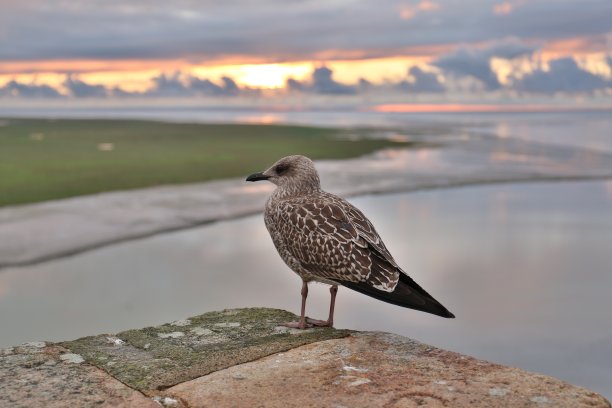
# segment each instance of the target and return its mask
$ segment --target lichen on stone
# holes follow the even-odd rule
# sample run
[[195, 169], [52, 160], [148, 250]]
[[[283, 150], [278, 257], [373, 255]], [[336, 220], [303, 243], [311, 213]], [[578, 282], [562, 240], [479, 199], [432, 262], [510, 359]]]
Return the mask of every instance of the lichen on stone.
[[263, 308], [247, 308], [212, 312], [162, 325], [118, 333], [113, 337], [126, 342], [117, 348], [117, 342], [108, 342], [109, 335], [88, 337], [61, 344], [66, 348], [81, 355], [87, 362], [104, 370], [126, 384], [151, 395], [170, 386], [225, 368], [313, 342], [347, 336], [349, 331], [330, 328], [320, 328], [300, 331], [298, 336], [294, 330], [282, 331], [278, 329], [282, 323], [299, 319], [293, 314], [282, 310]]
[[85, 361], [81, 355], [73, 353], [66, 353], [59, 356], [60, 360], [61, 360], [68, 363], [79, 364]]

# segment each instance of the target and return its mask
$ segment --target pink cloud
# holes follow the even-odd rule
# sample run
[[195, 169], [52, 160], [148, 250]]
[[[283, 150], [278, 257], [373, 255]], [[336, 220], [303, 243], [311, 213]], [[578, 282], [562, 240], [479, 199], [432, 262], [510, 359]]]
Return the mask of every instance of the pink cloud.
[[513, 5], [511, 3], [507, 2], [502, 2], [504, 3], [496, 4], [493, 8], [493, 10], [494, 14], [499, 15], [506, 15], [511, 13], [513, 9]]
[[441, 8], [440, 4], [430, 0], [421, 0], [416, 6], [410, 5], [404, 5], [400, 7], [400, 17], [405, 20], [409, 20], [415, 17], [418, 13], [423, 12], [433, 12], [438, 10]]

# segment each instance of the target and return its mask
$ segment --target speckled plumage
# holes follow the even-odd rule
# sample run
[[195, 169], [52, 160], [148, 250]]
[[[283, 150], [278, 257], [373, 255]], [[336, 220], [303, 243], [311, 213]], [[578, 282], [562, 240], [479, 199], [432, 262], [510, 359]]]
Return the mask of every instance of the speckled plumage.
[[372, 224], [361, 211], [345, 200], [321, 189], [318, 175], [311, 160], [303, 156], [289, 156], [281, 159], [266, 171], [249, 176], [248, 181], [269, 180], [278, 186], [266, 202], [264, 216], [266, 226], [281, 257], [289, 267], [301, 277], [305, 285], [312, 280], [333, 285], [341, 285], [390, 303], [447, 317], [455, 317], [409, 277], [398, 265], [391, 255]]
[[266, 226], [281, 257], [290, 268], [307, 281], [317, 281], [332, 284], [342, 281], [353, 282], [364, 282], [379, 290], [390, 292], [395, 288], [399, 279], [399, 268], [370, 222], [359, 210], [343, 199], [320, 189], [305, 195], [284, 197], [280, 194], [273, 193], [266, 204], [264, 216]]

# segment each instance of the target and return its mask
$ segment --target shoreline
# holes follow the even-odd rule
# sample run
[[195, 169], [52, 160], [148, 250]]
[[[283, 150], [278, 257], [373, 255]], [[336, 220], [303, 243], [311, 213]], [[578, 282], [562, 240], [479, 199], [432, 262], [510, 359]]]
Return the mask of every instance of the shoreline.
[[[274, 186], [245, 184], [242, 179], [228, 179], [194, 184], [155, 187], [133, 190], [110, 192], [26, 205], [0, 208], [0, 239], [4, 244], [0, 249], [0, 269], [30, 265], [79, 254], [88, 251], [126, 241], [252, 215], [262, 211], [264, 203]], [[386, 149], [359, 158], [316, 162], [325, 190], [347, 197], [363, 195], [405, 193], [429, 189], [450, 188], [500, 183], [551, 182], [612, 179], [612, 159], [609, 155], [585, 151], [581, 152], [581, 160], [559, 166], [554, 157], [576, 150], [554, 147], [547, 153], [534, 149], [534, 158], [525, 161], [524, 142], [504, 147], [511, 160], [492, 161], [482, 155], [483, 141], [447, 145], [437, 149]], [[584, 167], [584, 154], [598, 156], [591, 167]], [[521, 156], [512, 157], [512, 148], [521, 150]], [[496, 146], [497, 141], [488, 141]]]
[[[144, 239], [158, 235], [199, 227], [221, 222], [240, 219], [258, 214], [264, 210], [262, 205], [262, 209], [232, 214], [228, 216], [210, 219], [204, 219], [187, 224], [157, 229], [137, 235], [129, 235], [118, 237], [112, 240], [96, 242], [90, 246], [81, 246], [31, 259], [9, 263], [0, 263], [0, 274], [6, 268], [30, 266], [77, 255], [98, 249], [134, 240]], [[612, 180], [612, 176], [544, 176], [536, 178], [524, 178], [492, 180], [477, 180], [439, 185], [426, 185], [413, 188], [370, 191], [342, 195], [347, 198], [375, 195], [383, 195], [406, 194], [424, 191], [495, 185], [503, 184], [552, 183], [597, 181]]]

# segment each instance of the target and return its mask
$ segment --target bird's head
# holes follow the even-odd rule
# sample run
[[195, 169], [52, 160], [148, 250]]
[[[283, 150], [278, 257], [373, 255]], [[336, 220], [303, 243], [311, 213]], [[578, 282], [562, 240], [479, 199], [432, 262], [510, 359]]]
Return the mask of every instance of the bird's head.
[[281, 158], [269, 168], [263, 172], [251, 174], [245, 181], [252, 181], [267, 180], [275, 184], [281, 188], [295, 190], [299, 192], [320, 189], [320, 183], [319, 177], [312, 160], [304, 156], [298, 155], [294, 155]]

